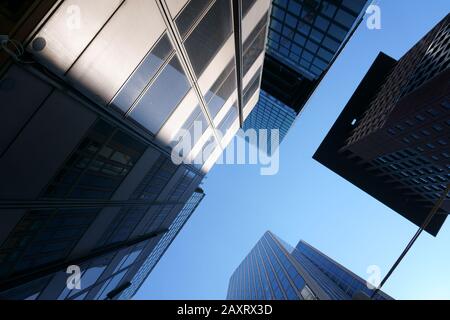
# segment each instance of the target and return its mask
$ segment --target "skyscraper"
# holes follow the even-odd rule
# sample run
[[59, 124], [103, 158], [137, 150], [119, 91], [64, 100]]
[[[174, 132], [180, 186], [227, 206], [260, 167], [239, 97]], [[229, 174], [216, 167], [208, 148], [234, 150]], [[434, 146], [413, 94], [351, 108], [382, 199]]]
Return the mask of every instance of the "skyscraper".
[[[351, 37], [363, 15], [368, 2], [367, 0], [274, 0], [272, 6], [263, 75], [261, 100], [244, 125], [244, 129], [280, 129], [280, 143], [286, 134], [285, 128], [290, 128], [317, 86]], [[285, 116], [287, 108], [291, 109], [287, 114], [295, 114], [295, 117]]]
[[[220, 0], [100, 0], [96, 1], [67, 0], [53, 1], [1, 2], [0, 17], [9, 35], [1, 37], [2, 47], [0, 58], [0, 101], [4, 107], [0, 124], [0, 298], [7, 299], [125, 299], [132, 297], [203, 198], [201, 182], [257, 102], [265, 51], [257, 40], [266, 33], [270, 1], [266, 0], [242, 1]], [[79, 266], [81, 274], [80, 286], [66, 287], [70, 265]], [[177, 143], [188, 140], [190, 148], [176, 154], [172, 152]], [[195, 135], [179, 135], [183, 130]], [[185, 161], [174, 163], [180, 156]]]
[[[236, 300], [351, 300], [355, 294], [361, 291], [370, 296], [373, 291], [369, 289], [365, 281], [350, 271], [305, 242], [301, 240], [295, 249], [270, 232], [266, 232], [232, 275], [229, 284], [227, 299]], [[390, 296], [381, 291], [375, 295], [374, 300], [391, 300]]]
[[[450, 49], [448, 45], [450, 34], [450, 15], [448, 15], [398, 61], [381, 53], [372, 66], [314, 156], [315, 159], [417, 225], [421, 225], [450, 182], [450, 96], [449, 77]], [[437, 234], [450, 211], [450, 196], [447, 196], [438, 212], [426, 230], [433, 235]]]

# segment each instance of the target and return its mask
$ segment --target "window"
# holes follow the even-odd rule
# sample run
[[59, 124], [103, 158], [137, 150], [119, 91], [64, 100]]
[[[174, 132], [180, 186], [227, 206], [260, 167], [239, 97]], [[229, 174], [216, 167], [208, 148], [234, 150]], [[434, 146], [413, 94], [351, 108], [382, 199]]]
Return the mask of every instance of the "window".
[[87, 289], [97, 282], [96, 281], [100, 278], [100, 277], [105, 269], [106, 269], [106, 265], [102, 265], [104, 266], [93, 266], [83, 272], [80, 279], [80, 285], [81, 289], [79, 290], [75, 289], [68, 289], [66, 286], [64, 289], [57, 299], [60, 300], [68, 299], [69, 298], [80, 292], [80, 290], [83, 290]]
[[[266, 24], [267, 16], [263, 15], [262, 19], [258, 23], [249, 35], [245, 41], [243, 45], [243, 74], [245, 75], [254, 63], [264, 50], [264, 46], [266, 34]], [[287, 41], [290, 45], [290, 42], [282, 36], [281, 43]]]
[[261, 75], [261, 69], [259, 69], [244, 89], [243, 92], [243, 101], [244, 107], [246, 106], [248, 102], [252, 97], [257, 90], [259, 86]]
[[[209, 124], [206, 119], [204, 115], [202, 110], [198, 104], [196, 108], [191, 115], [184, 124], [182, 128], [184, 130], [186, 130], [183, 135], [179, 135], [178, 140], [173, 141], [174, 146], [185, 139], [191, 139], [190, 144], [193, 148], [198, 141], [205, 132], [209, 126]], [[183, 153], [184, 150], [180, 150], [179, 156], [182, 158], [188, 155]]]
[[332, 24], [329, 30], [329, 33], [338, 40], [341, 41], [343, 41], [345, 37], [347, 32], [345, 30], [338, 26], [334, 24]]
[[131, 117], [151, 132], [156, 134], [189, 90], [191, 88], [177, 57], [174, 56], [142, 98], [130, 114]]
[[188, 4], [179, 15], [176, 20], [176, 25], [183, 40], [188, 33], [191, 27], [196, 23], [198, 19], [211, 2], [210, 0], [191, 0]]
[[224, 0], [220, 1], [216, 1], [209, 11], [204, 17], [185, 41], [185, 46], [194, 70], [197, 77], [200, 77], [201, 75], [215, 55], [220, 49], [222, 45], [231, 35], [233, 30], [232, 25], [231, 5], [229, 0]]
[[125, 270], [120, 273], [107, 280], [102, 287], [98, 293], [95, 299], [100, 300], [102, 300], [106, 298], [108, 293], [117, 288], [117, 286], [126, 274], [127, 270]]
[[232, 60], [227, 66], [210, 89], [206, 94], [205, 97], [211, 117], [214, 119], [217, 114], [220, 110], [224, 104], [230, 97], [232, 93], [236, 90], [236, 78], [234, 60]]
[[238, 118], [238, 114], [236, 105], [233, 105], [219, 125], [218, 128], [220, 132], [224, 135], [225, 135], [227, 131], [233, 124], [237, 119]]
[[253, 6], [256, 1], [257, 0], [245, 0], [243, 1], [242, 2], [242, 17], [244, 18]]
[[172, 51], [173, 53], [173, 48], [166, 34], [165, 33], [155, 46], [147, 55], [130, 78], [124, 85], [113, 100], [111, 104], [126, 113], [136, 100], [154, 76], [159, 68], [160, 68], [169, 56]]
[[348, 13], [340, 9], [336, 15], [335, 19], [343, 25], [348, 28], [351, 28], [355, 20], [355, 17]]

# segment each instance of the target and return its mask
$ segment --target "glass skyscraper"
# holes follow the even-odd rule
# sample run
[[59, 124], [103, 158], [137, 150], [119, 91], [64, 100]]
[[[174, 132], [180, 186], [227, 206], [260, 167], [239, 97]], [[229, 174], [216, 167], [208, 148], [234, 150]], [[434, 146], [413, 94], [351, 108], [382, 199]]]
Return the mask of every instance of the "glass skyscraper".
[[[308, 244], [301, 240], [295, 248], [289, 245], [270, 232], [267, 231], [243, 261], [230, 278], [227, 299], [234, 300], [351, 300], [356, 293], [362, 292], [369, 296], [374, 292], [369, 288], [364, 280]], [[374, 300], [391, 300], [390, 296], [381, 291], [375, 295]]]
[[[275, 117], [289, 107], [297, 117], [317, 86], [353, 33], [363, 15], [368, 4], [368, 0], [273, 0], [269, 26], [262, 86], [263, 92], [260, 101], [243, 127], [247, 129], [253, 128], [280, 129], [280, 143], [286, 134], [285, 127], [291, 128], [293, 122], [290, 116], [281, 121]], [[271, 111], [267, 112], [269, 104]], [[283, 79], [290, 79], [284, 83]], [[273, 99], [266, 98], [271, 95]]]
[[[18, 48], [0, 56], [0, 100], [5, 107], [0, 122], [0, 296], [4, 299], [127, 299], [133, 296], [203, 198], [202, 181], [258, 101], [264, 55], [270, 4], [269, 0], [96, 0], [32, 1], [0, 3], [0, 20], [9, 36], [4, 45]], [[78, 265], [81, 273], [80, 288], [67, 288], [67, 266]], [[183, 159], [183, 163], [173, 163], [174, 148], [180, 141], [189, 142], [190, 148], [174, 155]], [[179, 135], [184, 130], [197, 135]]]

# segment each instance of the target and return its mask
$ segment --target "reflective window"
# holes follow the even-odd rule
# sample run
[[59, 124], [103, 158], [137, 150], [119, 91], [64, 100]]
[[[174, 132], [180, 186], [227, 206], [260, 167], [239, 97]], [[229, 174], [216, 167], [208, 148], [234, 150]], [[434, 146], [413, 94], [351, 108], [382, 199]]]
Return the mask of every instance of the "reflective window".
[[219, 1], [216, 1], [209, 11], [189, 36], [185, 42], [185, 46], [194, 70], [197, 77], [200, 77], [203, 72], [213, 58], [220, 49], [223, 43], [231, 36], [233, 29], [232, 23], [231, 4], [229, 0], [223, 0]]
[[218, 127], [218, 130], [224, 135], [225, 135], [227, 131], [233, 124], [238, 118], [238, 114], [237, 107], [236, 105], [233, 105], [224, 118], [221, 122]]
[[201, 15], [211, 2], [211, 0], [191, 0], [182, 11], [178, 16], [176, 20], [176, 25], [183, 40], [186, 36], [191, 28], [197, 21]]
[[310, 288], [309, 287], [305, 285], [306, 286], [302, 289], [301, 294], [304, 300], [316, 300], [316, 298], [314, 294]]
[[131, 117], [151, 132], [156, 134], [189, 90], [191, 88], [186, 76], [177, 57], [175, 55], [164, 69], [130, 114]]
[[57, 299], [59, 300], [63, 300], [71, 297], [80, 292], [80, 290], [85, 290], [91, 286], [96, 283], [96, 282], [100, 277], [105, 269], [106, 269], [106, 265], [104, 266], [94, 266], [84, 271], [83, 271], [82, 275], [80, 279], [80, 285], [81, 289], [79, 290], [75, 289], [69, 289], [68, 290], [67, 285]]
[[106, 298], [108, 293], [115, 289], [119, 283], [123, 278], [128, 270], [125, 270], [106, 281], [96, 296], [95, 299], [100, 300], [102, 300]]
[[253, 6], [256, 1], [257, 0], [241, 0], [242, 2], [242, 17], [244, 18]]
[[211, 135], [203, 146], [202, 149], [195, 158], [193, 165], [198, 169], [202, 169], [203, 165], [209, 158], [215, 149], [216, 149], [217, 143], [213, 135]]
[[157, 71], [163, 64], [173, 50], [173, 48], [166, 34], [163, 35], [163, 36], [152, 50], [148, 54], [137, 68], [133, 74], [113, 100], [111, 104], [126, 113], [149, 83], [156, 73]]
[[235, 67], [234, 60], [232, 60], [218, 78], [211, 88], [207, 93], [205, 97], [211, 117], [214, 119], [217, 114], [225, 103], [229, 98], [236, 88], [236, 80]]
[[[182, 129], [187, 131], [185, 131], [182, 137], [179, 141], [174, 141], [174, 145], [178, 143], [182, 139], [191, 139], [190, 144], [191, 148], [195, 146], [195, 145], [204, 133], [209, 126], [209, 124], [200, 106], [198, 104], [194, 111], [184, 124]], [[182, 157], [187, 156], [187, 154], [181, 154], [180, 152], [179, 156]]]
[[267, 17], [266, 13], [260, 21], [259, 21], [257, 25], [250, 34], [244, 43], [243, 48], [243, 74], [245, 75], [254, 63], [259, 56], [260, 56], [264, 49], [266, 35]]
[[128, 267], [136, 260], [140, 253], [141, 253], [142, 249], [138, 249], [140, 250], [136, 250], [124, 256], [119, 263], [115, 269], [113, 273], [114, 273], [120, 270]]
[[259, 69], [244, 89], [243, 94], [243, 101], [244, 107], [246, 106], [248, 102], [252, 97], [259, 87], [261, 75], [261, 69]]

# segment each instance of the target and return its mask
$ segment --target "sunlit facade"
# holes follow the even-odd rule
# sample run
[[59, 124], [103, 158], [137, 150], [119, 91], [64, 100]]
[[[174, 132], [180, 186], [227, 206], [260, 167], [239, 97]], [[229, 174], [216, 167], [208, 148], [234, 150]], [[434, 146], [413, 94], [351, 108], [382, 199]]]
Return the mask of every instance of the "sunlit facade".
[[[129, 299], [134, 295], [204, 196], [200, 184], [258, 101], [267, 29], [270, 1], [192, 0], [67, 0], [63, 1], [28, 1], [25, 5], [2, 4], [5, 25], [10, 29], [10, 38], [23, 46], [26, 52], [17, 56], [0, 56], [0, 99], [7, 108], [1, 120], [0, 151], [0, 298], [5, 299]], [[187, 153], [179, 154], [184, 160], [181, 164], [173, 162], [172, 151], [179, 141], [182, 129], [193, 133], [196, 129], [195, 123], [202, 125], [199, 134], [193, 136]], [[81, 288], [66, 288], [67, 265], [79, 265], [81, 269]]]

